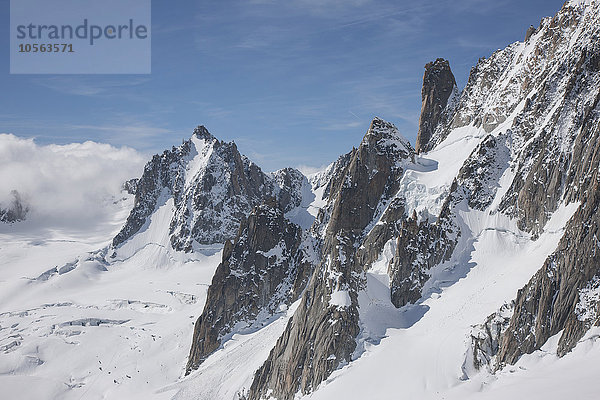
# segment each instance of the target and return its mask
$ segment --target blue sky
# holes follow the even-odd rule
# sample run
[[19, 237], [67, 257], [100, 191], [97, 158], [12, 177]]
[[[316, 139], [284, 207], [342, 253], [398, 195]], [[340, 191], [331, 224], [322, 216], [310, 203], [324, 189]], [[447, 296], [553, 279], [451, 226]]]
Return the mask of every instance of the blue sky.
[[469, 71], [478, 59], [523, 38], [528, 25], [538, 25], [541, 17], [553, 15], [563, 4], [558, 0], [455, 0], [427, 1], [324, 0], [152, 1], [152, 75], [9, 75], [9, 0], [1, 0], [0, 42], [3, 46], [0, 79], [0, 132], [35, 138], [38, 143], [65, 143], [91, 140], [132, 147], [149, 155], [178, 144], [190, 135], [195, 125], [204, 124], [217, 138], [235, 141], [241, 151], [268, 171], [287, 166], [323, 166], [359, 143], [374, 115], [395, 123], [406, 137], [414, 143], [417, 130], [423, 66], [438, 57], [448, 58], [460, 89], [466, 82]]

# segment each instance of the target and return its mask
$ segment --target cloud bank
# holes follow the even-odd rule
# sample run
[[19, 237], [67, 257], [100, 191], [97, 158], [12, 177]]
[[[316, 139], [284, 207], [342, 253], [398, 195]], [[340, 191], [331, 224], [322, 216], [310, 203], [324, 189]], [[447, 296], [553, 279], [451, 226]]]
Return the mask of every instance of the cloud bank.
[[[84, 229], [94, 229], [97, 225], [109, 223], [115, 219], [119, 201], [123, 196], [121, 191], [122, 185], [126, 180], [140, 176], [146, 159], [134, 149], [93, 142], [75, 143], [64, 145], [39, 145], [32, 139], [24, 139], [11, 134], [0, 134], [0, 207], [14, 201], [14, 190], [18, 192], [22, 200], [29, 209], [25, 226], [32, 228], [50, 228], [73, 227]], [[13, 229], [17, 229], [18, 223], [13, 225]]]

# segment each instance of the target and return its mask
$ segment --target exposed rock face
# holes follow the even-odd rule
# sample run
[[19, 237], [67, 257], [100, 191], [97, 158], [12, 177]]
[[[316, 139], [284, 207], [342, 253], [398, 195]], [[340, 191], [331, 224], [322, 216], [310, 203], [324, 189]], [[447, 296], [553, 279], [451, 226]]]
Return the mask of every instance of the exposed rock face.
[[451, 71], [448, 61], [438, 57], [436, 61], [428, 63], [425, 67], [425, 71], [423, 79], [421, 115], [419, 121], [419, 129], [415, 148], [418, 153], [426, 151], [432, 148], [428, 143], [433, 134], [435, 129], [441, 121], [443, 111], [446, 107], [451, 96], [457, 91], [455, 79]]
[[414, 151], [408, 142], [400, 136], [393, 125], [376, 118], [372, 123], [360, 146], [351, 153], [349, 164], [336, 177], [332, 177], [329, 200], [326, 210], [327, 215], [314, 224], [325, 223], [321, 262], [313, 274], [296, 312], [264, 364], [257, 372], [249, 394], [249, 399], [260, 399], [268, 394], [281, 399], [292, 399], [297, 392], [307, 393], [314, 389], [339, 365], [350, 361], [356, 345], [355, 338], [359, 331], [357, 293], [364, 281], [362, 266], [355, 261], [355, 252], [368, 232], [367, 228], [397, 191], [404, 164], [414, 161]]
[[218, 266], [209, 290], [204, 310], [196, 323], [187, 369], [187, 373], [196, 368], [229, 337], [234, 333], [248, 329], [259, 328], [283, 306], [287, 306], [297, 299], [304, 288], [313, 269], [302, 243], [302, 229], [286, 220], [283, 211], [278, 207], [276, 198], [267, 202], [254, 208], [247, 220], [243, 221], [234, 242], [227, 242], [224, 249], [222, 263]]
[[504, 308], [489, 317], [486, 323], [476, 328], [472, 338], [472, 342], [464, 367], [478, 369], [484, 366], [493, 372], [508, 364], [514, 364], [522, 355], [534, 352], [542, 347], [550, 337], [562, 332], [558, 345], [558, 355], [562, 356], [570, 351], [592, 326], [600, 324], [600, 243], [597, 238], [599, 234], [600, 224], [597, 212], [600, 205], [599, 186], [597, 180], [589, 196], [580, 207], [568, 224], [566, 231], [556, 251], [546, 261], [543, 267], [534, 276], [527, 285], [518, 292], [516, 300], [509, 308]]
[[275, 181], [275, 185], [277, 193], [277, 197], [279, 206], [284, 212], [287, 212], [301, 204], [302, 200], [302, 189], [304, 184], [307, 179], [300, 171], [292, 168], [284, 168], [277, 171], [272, 174]]
[[414, 303], [421, 298], [423, 286], [430, 277], [428, 273], [430, 269], [441, 262], [449, 259], [455, 247], [460, 232], [453, 222], [447, 206], [436, 223], [431, 224], [426, 220], [418, 222], [416, 214], [404, 221], [396, 240], [396, 251], [393, 262], [389, 267], [391, 298], [392, 302], [397, 308], [410, 303]]
[[532, 25], [527, 29], [525, 37], [525, 42], [527, 42], [531, 37], [532, 36], [536, 33], [536, 28]]
[[394, 197], [389, 203], [384, 213], [376, 224], [374, 224], [359, 248], [356, 250], [355, 261], [358, 265], [362, 265], [366, 271], [380, 255], [386, 243], [391, 239], [399, 235], [406, 220], [406, 215], [405, 200], [401, 197]]
[[471, 342], [470, 347], [467, 352], [467, 356], [463, 364], [462, 369], [464, 374], [463, 379], [468, 377], [470, 373], [474, 372], [485, 367], [490, 372], [494, 372], [496, 355], [500, 346], [501, 337], [507, 328], [514, 310], [514, 303], [503, 305], [499, 310], [488, 317], [484, 323], [474, 326], [470, 335]]
[[468, 193], [468, 206], [472, 209], [483, 211], [489, 207], [496, 196], [498, 187], [498, 183], [502, 175], [509, 167], [511, 159], [511, 137], [504, 133], [497, 136], [487, 135], [480, 144], [467, 160], [461, 168], [457, 177], [457, 185], [464, 192]]
[[453, 183], [439, 215], [433, 223], [426, 219], [420, 220], [416, 214], [404, 219], [396, 218], [396, 224], [400, 225], [398, 230], [391, 236], [396, 238], [395, 254], [392, 262], [388, 268], [392, 303], [397, 307], [416, 302], [421, 298], [423, 287], [430, 277], [429, 271], [435, 266], [450, 259], [462, 234], [456, 213], [458, 208], [484, 210], [489, 206], [496, 194], [498, 181], [508, 166], [510, 151], [507, 146], [508, 139], [505, 134], [497, 137], [487, 135], [466, 160]]
[[133, 178], [123, 183], [122, 189], [128, 193], [128, 194], [135, 195], [137, 190], [137, 187], [139, 179], [137, 178]]
[[598, 123], [596, 121], [590, 129], [584, 129], [586, 147], [582, 158], [577, 158], [578, 162], [591, 162], [596, 167], [584, 173], [592, 180], [581, 199], [582, 203], [578, 210], [570, 221], [556, 252], [547, 259], [543, 267], [517, 295], [515, 310], [507, 330], [503, 335], [497, 358], [498, 366], [515, 363], [521, 355], [537, 350], [552, 336], [564, 329], [559, 341], [558, 354], [563, 355], [570, 351], [589, 328], [600, 321], [599, 305], [600, 297], [600, 218], [598, 213], [600, 206], [600, 178], [598, 174], [600, 145]]
[[249, 214], [253, 207], [274, 196], [278, 199], [281, 208], [286, 211], [299, 205], [302, 196], [300, 183], [304, 178], [301, 173], [291, 168], [276, 172], [274, 177], [266, 174], [254, 163], [240, 154], [234, 142], [228, 143], [217, 140], [204, 126], [198, 126], [191, 139], [186, 141], [180, 146], [166, 151], [161, 155], [155, 155], [145, 168], [142, 176], [136, 184], [135, 203], [125, 225], [113, 241], [113, 246], [118, 247], [142, 228], [151, 214], [169, 198], [173, 198], [175, 209], [169, 228], [170, 243], [173, 249], [188, 252], [201, 245], [221, 243], [234, 238], [241, 220]]
[[183, 184], [183, 176], [185, 172], [185, 166], [183, 158], [189, 155], [192, 150], [192, 141], [188, 140], [178, 147], [171, 150], [165, 150], [162, 155], [155, 155], [151, 161], [146, 164], [142, 177], [138, 180], [135, 197], [135, 205], [128, 217], [125, 225], [113, 240], [113, 246], [117, 247], [139, 231], [145, 223], [147, 218], [155, 211], [159, 198], [164, 190], [169, 194], [179, 193]]
[[221, 243], [232, 238], [240, 222], [254, 206], [275, 193], [274, 184], [258, 166], [239, 154], [235, 143], [225, 143], [217, 140], [206, 131], [195, 135], [206, 143], [195, 157], [203, 167], [195, 175], [187, 174], [189, 183], [176, 202], [177, 210], [171, 222], [171, 245], [175, 250], [191, 251], [195, 242], [202, 244]]
[[[529, 73], [534, 75], [520, 81], [536, 90], [526, 100], [512, 127], [513, 163], [512, 170], [515, 174], [512, 184], [500, 204], [500, 211], [517, 218], [521, 229], [529, 231], [536, 238], [559, 205], [577, 202], [581, 204], [565, 229], [565, 233], [557, 248], [526, 286], [519, 290], [514, 305], [514, 310], [499, 327], [499, 331], [485, 340], [493, 340], [497, 345], [487, 347], [484, 357], [471, 354], [475, 368], [483, 363], [482, 359], [490, 360], [492, 370], [514, 363], [523, 355], [540, 349], [550, 337], [562, 331], [558, 347], [559, 357], [572, 349], [590, 327], [598, 323], [598, 311], [600, 266], [598, 240], [599, 222], [597, 212], [600, 203], [598, 170], [600, 166], [600, 105], [600, 51], [596, 40], [600, 35], [600, 12], [597, 5], [579, 6], [567, 3], [555, 17], [543, 20], [532, 45], [539, 64]], [[472, 348], [482, 348], [474, 339]], [[572, 38], [573, 33], [578, 35], [576, 40]]]
[[0, 222], [7, 223], [13, 223], [25, 220], [28, 212], [29, 212], [29, 208], [24, 202], [21, 196], [18, 191], [12, 190], [10, 194], [11, 198], [8, 204], [0, 204]]

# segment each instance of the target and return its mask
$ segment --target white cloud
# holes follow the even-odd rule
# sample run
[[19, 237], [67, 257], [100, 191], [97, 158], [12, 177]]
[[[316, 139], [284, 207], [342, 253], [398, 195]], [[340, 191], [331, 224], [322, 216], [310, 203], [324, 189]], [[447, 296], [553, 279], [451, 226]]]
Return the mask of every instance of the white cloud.
[[364, 122], [360, 121], [351, 121], [347, 122], [334, 122], [326, 125], [322, 128], [321, 129], [330, 131], [345, 130], [362, 127], [362, 126], [366, 125]]
[[296, 166], [296, 169], [303, 173], [306, 176], [308, 176], [325, 170], [328, 166], [329, 165], [324, 165], [317, 167], [305, 165], [300, 165]]
[[141, 175], [145, 160], [136, 150], [125, 147], [118, 148], [110, 145], [93, 142], [75, 143], [64, 145], [39, 145], [32, 139], [24, 139], [11, 134], [0, 134], [0, 202], [5, 204], [12, 199], [11, 192], [16, 189], [28, 204], [30, 210], [25, 225], [30, 228], [48, 228], [73, 227], [93, 230], [97, 225], [105, 224], [115, 219], [114, 212], [119, 209], [113, 203], [121, 197], [121, 185], [128, 179]]

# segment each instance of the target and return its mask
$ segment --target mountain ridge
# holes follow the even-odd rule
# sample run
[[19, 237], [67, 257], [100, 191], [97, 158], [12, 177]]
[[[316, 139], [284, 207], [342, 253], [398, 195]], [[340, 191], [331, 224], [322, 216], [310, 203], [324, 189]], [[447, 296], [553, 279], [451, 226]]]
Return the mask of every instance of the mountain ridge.
[[[175, 389], [174, 398], [265, 399], [398, 397], [459, 399], [493, 394], [487, 389], [551, 366], [594, 360], [600, 319], [600, 51], [600, 5], [590, 0], [572, 0], [534, 29], [528, 29], [524, 39], [477, 61], [463, 90], [459, 91], [448, 61], [438, 58], [425, 66], [419, 134], [414, 149], [393, 124], [375, 116], [358, 146], [312, 176], [289, 167], [269, 174], [239, 152], [234, 142], [222, 142], [200, 125], [187, 141], [151, 158], [139, 179], [123, 186], [135, 194], [135, 203], [122, 229], [106, 247], [50, 269], [21, 283], [9, 296], [55, 292], [70, 298], [0, 315], [1, 348], [23, 371], [47, 371], [54, 367], [41, 342], [64, 347], [112, 336], [131, 347], [117, 358], [128, 371], [119, 377], [116, 362], [95, 354], [69, 379], [73, 387], [93, 384], [98, 379], [126, 387], [129, 380], [150, 383], [134, 374], [142, 350], [156, 362], [146, 368], [169, 373], [170, 382], [161, 381], [160, 395]], [[106, 290], [114, 297], [108, 304], [84, 300]], [[143, 288], [127, 298], [116, 298], [137, 285]], [[77, 301], [74, 287], [83, 281], [85, 288]], [[591, 379], [586, 388], [573, 388], [577, 394], [595, 386]], [[94, 337], [89, 329], [107, 327]], [[59, 358], [63, 347], [50, 350]]]

